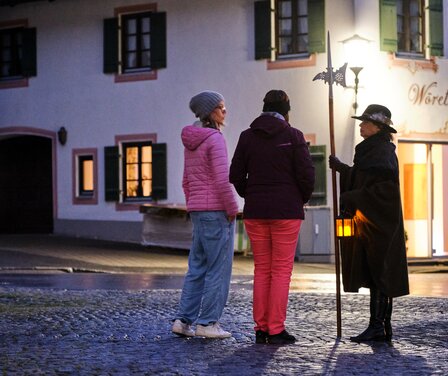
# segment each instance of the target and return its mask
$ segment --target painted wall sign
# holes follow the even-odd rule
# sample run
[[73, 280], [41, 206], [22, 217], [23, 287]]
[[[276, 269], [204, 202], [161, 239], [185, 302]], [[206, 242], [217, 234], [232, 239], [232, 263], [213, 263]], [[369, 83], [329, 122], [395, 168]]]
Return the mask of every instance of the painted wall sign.
[[433, 92], [434, 89], [437, 88], [437, 82], [433, 82], [428, 85], [420, 85], [416, 83], [412, 84], [409, 90], [408, 95], [409, 100], [415, 105], [435, 105], [448, 106], [448, 89], [444, 95], [439, 95]]

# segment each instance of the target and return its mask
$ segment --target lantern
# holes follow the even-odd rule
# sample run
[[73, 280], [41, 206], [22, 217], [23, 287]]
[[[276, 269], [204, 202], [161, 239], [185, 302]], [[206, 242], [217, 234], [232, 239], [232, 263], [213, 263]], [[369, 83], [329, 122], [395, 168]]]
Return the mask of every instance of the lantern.
[[353, 218], [348, 218], [342, 215], [340, 215], [336, 217], [336, 236], [339, 238], [345, 238], [354, 236], [354, 222]]

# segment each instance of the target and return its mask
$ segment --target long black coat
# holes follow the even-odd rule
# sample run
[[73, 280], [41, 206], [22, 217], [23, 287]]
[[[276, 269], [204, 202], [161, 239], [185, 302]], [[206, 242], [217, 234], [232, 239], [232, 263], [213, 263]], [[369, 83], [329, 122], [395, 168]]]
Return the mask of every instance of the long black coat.
[[389, 297], [395, 297], [409, 294], [409, 290], [405, 239], [399, 182], [398, 162], [395, 151], [395, 145], [390, 142], [388, 134], [379, 133], [366, 139], [356, 146], [353, 168], [346, 165], [340, 171], [341, 198], [341, 209], [355, 216], [356, 234], [354, 238], [344, 240], [341, 245], [343, 285], [346, 292], [357, 292], [360, 287], [370, 288], [375, 287]]

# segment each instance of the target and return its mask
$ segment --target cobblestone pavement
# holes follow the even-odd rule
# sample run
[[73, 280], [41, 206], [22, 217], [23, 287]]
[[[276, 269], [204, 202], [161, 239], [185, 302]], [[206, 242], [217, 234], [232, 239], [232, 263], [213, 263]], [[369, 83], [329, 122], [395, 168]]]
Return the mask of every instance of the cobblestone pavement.
[[287, 346], [255, 345], [251, 314], [251, 288], [233, 286], [222, 320], [222, 326], [233, 333], [233, 338], [221, 340], [177, 337], [170, 332], [171, 324], [180, 296], [180, 289], [104, 290], [30, 289], [0, 286], [0, 375], [268, 375], [448, 375], [448, 322], [447, 318], [448, 302], [447, 298], [404, 297], [396, 299], [393, 320], [395, 334], [393, 343], [356, 344], [349, 341], [348, 337], [366, 329], [369, 297], [361, 294], [346, 294], [342, 296], [342, 339], [336, 340], [335, 298], [333, 294], [291, 293], [286, 328], [298, 338], [297, 344]]

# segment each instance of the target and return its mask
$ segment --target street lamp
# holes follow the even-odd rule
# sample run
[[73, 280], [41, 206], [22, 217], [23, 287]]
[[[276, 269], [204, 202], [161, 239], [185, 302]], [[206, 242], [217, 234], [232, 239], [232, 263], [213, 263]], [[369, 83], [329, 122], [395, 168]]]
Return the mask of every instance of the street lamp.
[[344, 48], [347, 60], [349, 61], [350, 68], [353, 72], [355, 76], [354, 84], [355, 98], [353, 105], [354, 110], [356, 115], [356, 113], [358, 106], [357, 98], [358, 94], [359, 82], [359, 74], [364, 67], [367, 58], [369, 40], [358, 35], [359, 34], [354, 34], [353, 36], [342, 41]]

